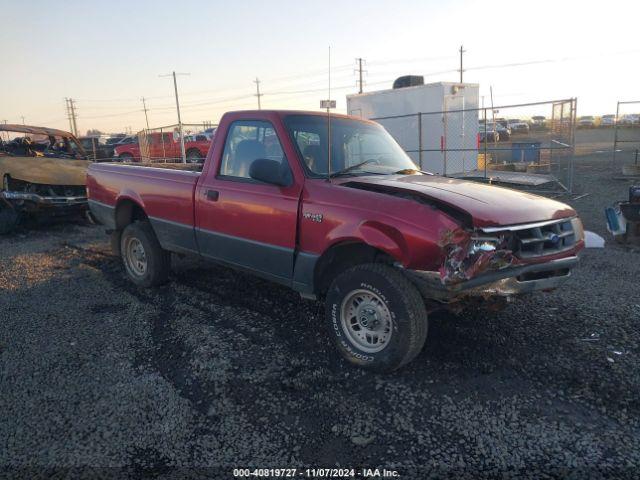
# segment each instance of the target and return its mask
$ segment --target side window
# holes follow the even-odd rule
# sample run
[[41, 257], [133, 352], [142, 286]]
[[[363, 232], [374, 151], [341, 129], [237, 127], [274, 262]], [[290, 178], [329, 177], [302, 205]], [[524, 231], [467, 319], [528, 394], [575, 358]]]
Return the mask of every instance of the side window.
[[276, 133], [271, 124], [265, 121], [237, 121], [232, 124], [228, 132], [221, 164], [220, 175], [241, 178], [249, 178], [249, 169], [253, 161], [259, 159], [268, 159], [275, 160], [281, 163], [286, 162], [282, 148]]

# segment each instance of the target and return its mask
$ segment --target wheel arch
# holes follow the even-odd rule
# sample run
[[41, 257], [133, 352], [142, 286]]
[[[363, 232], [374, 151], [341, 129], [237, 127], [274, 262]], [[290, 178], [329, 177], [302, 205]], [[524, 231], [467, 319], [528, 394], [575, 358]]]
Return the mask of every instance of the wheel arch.
[[333, 279], [342, 272], [350, 268], [360, 264], [371, 263], [381, 263], [392, 265], [398, 261], [392, 254], [380, 248], [371, 245], [361, 240], [343, 240], [332, 245], [324, 251], [317, 261], [313, 273], [314, 294], [322, 296], [326, 293]]
[[115, 230], [122, 230], [131, 223], [138, 220], [146, 220], [148, 217], [143, 206], [142, 206], [140, 202], [130, 197], [122, 197], [117, 201], [114, 216]]

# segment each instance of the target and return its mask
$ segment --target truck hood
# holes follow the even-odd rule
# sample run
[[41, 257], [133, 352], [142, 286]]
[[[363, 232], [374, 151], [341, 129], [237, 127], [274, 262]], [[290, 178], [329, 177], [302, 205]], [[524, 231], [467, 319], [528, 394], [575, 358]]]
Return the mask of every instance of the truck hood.
[[540, 196], [511, 189], [474, 182], [438, 176], [422, 175], [394, 175], [392, 176], [367, 176], [345, 179], [341, 185], [378, 191], [386, 189], [417, 194], [428, 199], [467, 213], [471, 216], [475, 227], [505, 226], [564, 218], [575, 216], [576, 212], [568, 205]]

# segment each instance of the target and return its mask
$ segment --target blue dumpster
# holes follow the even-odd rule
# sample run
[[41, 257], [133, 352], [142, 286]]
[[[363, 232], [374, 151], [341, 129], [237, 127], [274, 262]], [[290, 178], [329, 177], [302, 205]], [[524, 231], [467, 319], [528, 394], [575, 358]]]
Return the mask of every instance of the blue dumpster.
[[511, 156], [513, 162], [539, 163], [540, 157], [540, 148], [541, 142], [535, 142], [517, 143], [513, 142], [512, 145], [512, 158]]

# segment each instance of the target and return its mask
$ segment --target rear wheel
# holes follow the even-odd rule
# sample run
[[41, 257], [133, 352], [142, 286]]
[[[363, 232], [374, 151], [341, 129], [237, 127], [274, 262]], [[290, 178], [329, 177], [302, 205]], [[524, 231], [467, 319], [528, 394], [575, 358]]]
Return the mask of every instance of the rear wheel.
[[335, 345], [342, 356], [354, 364], [377, 371], [392, 371], [408, 363], [418, 355], [424, 344], [427, 333], [427, 313], [422, 298], [414, 285], [401, 273], [392, 267], [384, 264], [362, 264], [345, 271], [332, 282], [326, 297], [326, 320]]
[[170, 268], [170, 252], [162, 249], [149, 222], [145, 220], [128, 225], [122, 233], [120, 241], [120, 251], [126, 271], [130, 279], [137, 285], [143, 287], [157, 286], [167, 281]]
[[124, 153], [120, 155], [118, 157], [121, 162], [131, 162], [133, 161], [133, 157], [131, 154], [127, 153]]
[[192, 149], [186, 152], [186, 161], [189, 163], [201, 163], [203, 158], [203, 157], [200, 151], [196, 149]]

